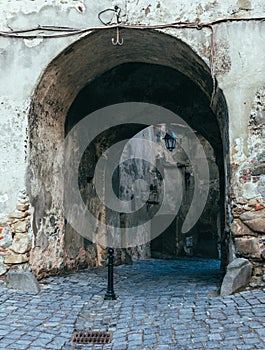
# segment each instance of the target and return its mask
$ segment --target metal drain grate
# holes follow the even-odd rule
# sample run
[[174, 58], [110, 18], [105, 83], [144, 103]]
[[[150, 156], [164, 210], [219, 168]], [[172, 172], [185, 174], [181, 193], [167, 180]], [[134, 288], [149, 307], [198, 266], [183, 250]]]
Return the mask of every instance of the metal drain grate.
[[80, 344], [107, 344], [111, 343], [112, 339], [112, 332], [91, 331], [86, 331], [84, 330], [82, 331], [74, 331], [71, 340], [73, 343]]

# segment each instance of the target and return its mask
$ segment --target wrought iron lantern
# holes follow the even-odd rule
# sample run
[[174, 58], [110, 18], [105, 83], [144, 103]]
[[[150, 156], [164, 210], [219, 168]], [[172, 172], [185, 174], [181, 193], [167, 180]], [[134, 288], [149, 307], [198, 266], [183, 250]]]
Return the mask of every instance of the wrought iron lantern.
[[173, 132], [167, 132], [164, 138], [166, 147], [171, 153], [175, 148], [176, 146], [176, 142], [177, 138], [175, 133]]

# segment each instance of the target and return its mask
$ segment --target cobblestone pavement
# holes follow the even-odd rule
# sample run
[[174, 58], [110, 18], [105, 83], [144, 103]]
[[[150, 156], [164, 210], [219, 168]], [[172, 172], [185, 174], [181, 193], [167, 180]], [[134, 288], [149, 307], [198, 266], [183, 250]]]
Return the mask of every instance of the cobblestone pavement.
[[[218, 268], [220, 263], [215, 260], [192, 259], [164, 260], [153, 259], [137, 262], [130, 266], [115, 267], [115, 289], [118, 299], [114, 301], [107, 301], [103, 299], [106, 289], [106, 280], [107, 272], [105, 268], [80, 272], [59, 277], [51, 277], [42, 282], [40, 294], [32, 294], [6, 289], [4, 283], [0, 284], [1, 303], [0, 316], [0, 349], [34, 350], [49, 349], [101, 349], [124, 350], [151, 349], [155, 350], [224, 349], [228, 350], [265, 349], [265, 290], [257, 290], [238, 293], [232, 296], [221, 298], [218, 294], [221, 278]], [[113, 341], [107, 345], [74, 345], [70, 340], [74, 329], [100, 330], [113, 332]]]

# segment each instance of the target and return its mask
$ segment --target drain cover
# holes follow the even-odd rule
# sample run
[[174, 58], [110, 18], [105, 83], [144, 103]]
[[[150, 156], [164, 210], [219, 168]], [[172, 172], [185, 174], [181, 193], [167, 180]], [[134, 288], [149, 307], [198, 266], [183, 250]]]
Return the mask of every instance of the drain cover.
[[112, 333], [110, 332], [92, 331], [88, 331], [82, 330], [84, 331], [74, 331], [71, 340], [73, 343], [80, 344], [91, 344], [89, 343], [98, 344], [107, 344], [111, 343], [112, 339]]

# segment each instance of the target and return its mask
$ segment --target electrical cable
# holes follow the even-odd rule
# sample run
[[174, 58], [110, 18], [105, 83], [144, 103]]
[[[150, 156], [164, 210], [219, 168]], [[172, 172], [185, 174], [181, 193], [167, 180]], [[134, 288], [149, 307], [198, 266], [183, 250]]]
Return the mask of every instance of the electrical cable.
[[[206, 27], [210, 28], [216, 25], [229, 22], [235, 22], [252, 21], [265, 22], [265, 17], [253, 18], [225, 18], [217, 20], [210, 22], [182, 22], [182, 21], [164, 24], [146, 25], [139, 24], [135, 25], [127, 24], [121, 24], [120, 16], [117, 14], [117, 23], [115, 24], [105, 23], [100, 19], [104, 26], [99, 26], [83, 28], [75, 28], [55, 26], [39, 26], [32, 28], [21, 30], [0, 31], [0, 37], [6, 37], [23, 39], [48, 38], [56, 38], [72, 36], [91, 32], [92, 31], [114, 28], [118, 27], [120, 29], [124, 28], [133, 29], [145, 30], [152, 29], [166, 29], [171, 28], [178, 29], [189, 28], [194, 29], [201, 30]], [[100, 12], [101, 14], [105, 12], [110, 10], [113, 12], [118, 13], [113, 9], [108, 9]], [[59, 34], [46, 34], [40, 32], [53, 32]], [[31, 33], [33, 32], [38, 32], [40, 33], [24, 35], [27, 33]]]

